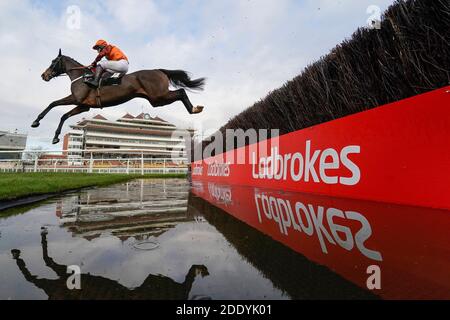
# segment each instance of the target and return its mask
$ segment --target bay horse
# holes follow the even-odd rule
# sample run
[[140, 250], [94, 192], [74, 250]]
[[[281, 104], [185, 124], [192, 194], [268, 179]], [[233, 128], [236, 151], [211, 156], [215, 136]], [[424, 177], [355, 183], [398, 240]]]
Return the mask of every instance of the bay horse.
[[[83, 76], [86, 72], [88, 68], [71, 58], [63, 55], [60, 48], [58, 56], [52, 62], [49, 68], [45, 70], [41, 76], [43, 80], [47, 82], [56, 77], [67, 74], [72, 82], [71, 87], [71, 94], [64, 98], [53, 102], [41, 113], [38, 116], [31, 126], [35, 128], [39, 126], [41, 121], [47, 114], [52, 109], [57, 106], [76, 105], [76, 107], [62, 116], [53, 140], [53, 144], [59, 143], [59, 136], [63, 125], [66, 120], [71, 117], [90, 110], [92, 108], [103, 108], [115, 106], [122, 104], [134, 98], [144, 98], [148, 100], [153, 107], [160, 107], [171, 104], [177, 101], [181, 101], [184, 105], [190, 114], [196, 114], [202, 112], [204, 107], [200, 106], [194, 107], [190, 101], [184, 88], [188, 88], [194, 90], [203, 90], [205, 82], [205, 78], [191, 80], [187, 72], [180, 70], [167, 70], [163, 69], [138, 71], [124, 76], [120, 85], [102, 87], [98, 90], [91, 87], [83, 82]], [[169, 90], [169, 84], [179, 89], [173, 91]]]

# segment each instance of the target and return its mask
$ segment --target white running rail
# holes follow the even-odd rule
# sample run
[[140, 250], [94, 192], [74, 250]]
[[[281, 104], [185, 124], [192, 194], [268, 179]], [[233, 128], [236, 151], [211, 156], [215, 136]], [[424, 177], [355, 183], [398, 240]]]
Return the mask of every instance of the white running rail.
[[75, 150], [26, 150], [22, 151], [12, 150], [0, 150], [0, 172], [59, 172], [102, 173], [106, 174], [111, 173], [134, 174], [155, 174], [188, 173], [188, 159], [180, 157], [154, 158], [149, 155], [147, 151], [132, 149], [89, 149], [85, 150], [76, 150], [77, 153], [83, 153], [83, 157], [70, 156], [69, 153]]

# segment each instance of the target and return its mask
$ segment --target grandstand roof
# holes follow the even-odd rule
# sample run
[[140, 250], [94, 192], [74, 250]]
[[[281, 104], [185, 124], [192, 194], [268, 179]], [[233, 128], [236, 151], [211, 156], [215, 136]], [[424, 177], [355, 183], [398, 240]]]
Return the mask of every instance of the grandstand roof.
[[128, 113], [127, 113], [121, 118], [124, 119], [134, 119], [135, 117]]
[[107, 120], [105, 117], [99, 114], [98, 114], [94, 117], [93, 118], [93, 119], [100, 120]]

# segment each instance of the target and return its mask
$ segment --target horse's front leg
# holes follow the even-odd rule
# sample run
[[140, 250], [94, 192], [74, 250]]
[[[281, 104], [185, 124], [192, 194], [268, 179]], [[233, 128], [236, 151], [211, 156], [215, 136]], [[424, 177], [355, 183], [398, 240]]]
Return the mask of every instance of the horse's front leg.
[[32, 124], [31, 127], [35, 128], [39, 127], [40, 123], [40, 120], [42, 120], [50, 110], [57, 106], [78, 104], [76, 102], [76, 98], [72, 95], [70, 95], [62, 99], [52, 102], [36, 119]]
[[52, 143], [55, 144], [59, 143], [59, 135], [61, 131], [63, 125], [66, 120], [71, 117], [81, 113], [86, 112], [90, 110], [90, 107], [88, 106], [81, 105], [76, 107], [67, 113], [62, 116], [58, 127], [55, 133], [55, 135]]

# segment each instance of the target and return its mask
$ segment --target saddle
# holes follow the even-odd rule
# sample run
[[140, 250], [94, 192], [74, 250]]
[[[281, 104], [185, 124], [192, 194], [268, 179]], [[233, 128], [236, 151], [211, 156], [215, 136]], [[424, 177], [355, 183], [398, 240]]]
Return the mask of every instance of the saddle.
[[[99, 88], [107, 86], [116, 86], [121, 84], [122, 83], [122, 79], [124, 75], [123, 73], [113, 73], [105, 71], [102, 75], [102, 76], [99, 82]], [[93, 71], [89, 70], [83, 75], [83, 82], [90, 86], [92, 85], [88, 82], [92, 80], [94, 80], [93, 79], [95, 75]]]
[[[98, 107], [103, 109], [102, 104], [100, 90], [102, 87], [111, 86], [116, 86], [121, 84], [124, 74], [120, 73], [113, 73], [105, 71], [102, 75], [101, 79], [99, 81], [99, 86], [95, 88], [97, 93], [96, 96], [97, 105]], [[83, 76], [83, 82], [89, 86], [93, 88], [94, 88], [90, 81], [92, 81], [95, 76], [95, 69], [93, 70], [88, 70]]]

